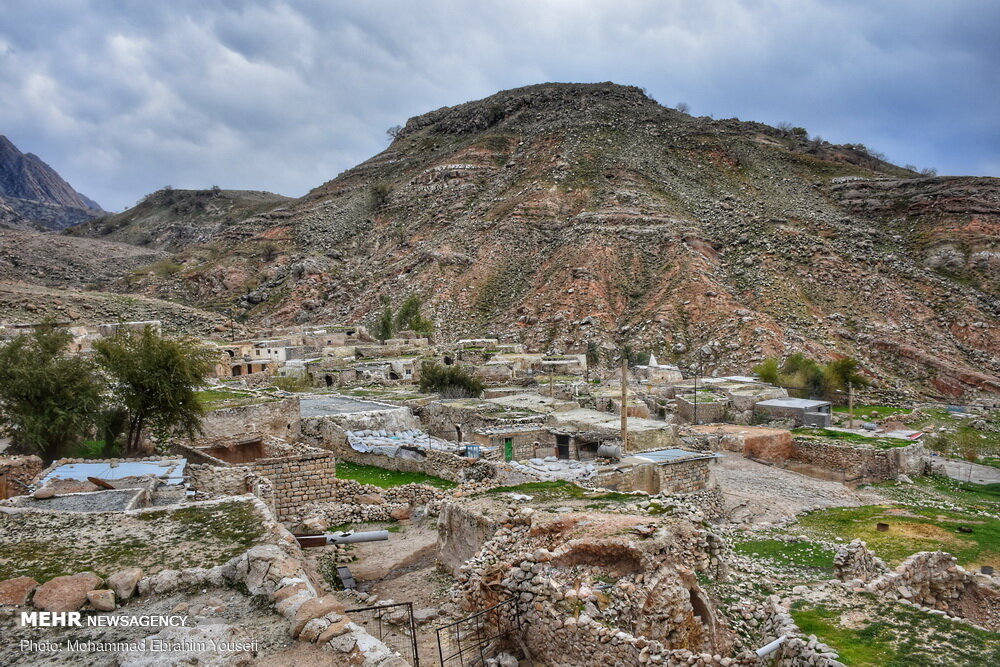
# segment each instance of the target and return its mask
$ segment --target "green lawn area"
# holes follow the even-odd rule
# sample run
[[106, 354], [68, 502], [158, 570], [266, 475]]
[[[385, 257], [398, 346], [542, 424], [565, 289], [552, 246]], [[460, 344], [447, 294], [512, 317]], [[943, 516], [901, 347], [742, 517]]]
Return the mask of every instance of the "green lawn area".
[[444, 489], [454, 488], [457, 484], [451, 481], [421, 473], [396, 471], [386, 469], [378, 467], [347, 462], [337, 462], [337, 477], [384, 488], [390, 488], [412, 483], [425, 484]]
[[833, 577], [833, 568], [834, 550], [817, 543], [805, 541], [790, 542], [774, 539], [762, 539], [735, 543], [733, 547], [737, 553], [764, 561], [782, 570], [801, 570], [804, 574], [826, 578]]
[[[828, 539], [839, 537], [847, 541], [860, 538], [885, 561], [894, 566], [915, 552], [941, 550], [954, 554], [962, 566], [992, 565], [1000, 568], [1000, 520], [957, 511], [908, 507], [901, 505], [825, 509], [801, 515], [794, 529]], [[878, 532], [876, 525], [879, 521], [889, 525], [888, 532]], [[959, 526], [972, 528], [972, 533], [958, 533]]]
[[850, 666], [895, 667], [936, 667], [940, 665], [980, 665], [995, 664], [1000, 657], [1000, 634], [974, 629], [950, 619], [887, 601], [873, 601], [857, 609], [809, 603], [801, 600], [792, 605], [791, 615], [805, 636], [812, 634], [838, 652], [843, 663]]

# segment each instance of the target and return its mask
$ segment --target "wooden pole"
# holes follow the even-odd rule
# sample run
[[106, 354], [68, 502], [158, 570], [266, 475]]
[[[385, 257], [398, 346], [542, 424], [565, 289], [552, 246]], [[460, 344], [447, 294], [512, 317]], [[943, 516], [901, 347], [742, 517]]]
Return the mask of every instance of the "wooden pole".
[[627, 414], [628, 406], [628, 387], [627, 383], [628, 365], [628, 360], [627, 355], [623, 354], [622, 357], [621, 382], [621, 436], [623, 447], [623, 455], [628, 449], [628, 427], [627, 422], [628, 418]]
[[853, 384], [849, 382], [848, 385], [849, 416], [849, 421], [848, 428], [854, 428], [854, 397]]

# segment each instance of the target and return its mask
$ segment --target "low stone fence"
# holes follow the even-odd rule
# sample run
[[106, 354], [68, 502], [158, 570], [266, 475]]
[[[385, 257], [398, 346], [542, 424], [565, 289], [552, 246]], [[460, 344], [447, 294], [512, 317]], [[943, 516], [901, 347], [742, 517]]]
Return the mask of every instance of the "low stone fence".
[[888, 449], [880, 449], [827, 442], [810, 438], [794, 438], [791, 459], [826, 468], [843, 472], [845, 482], [862, 484], [895, 479], [901, 474], [920, 475], [924, 473], [929, 456], [923, 444], [919, 443]]

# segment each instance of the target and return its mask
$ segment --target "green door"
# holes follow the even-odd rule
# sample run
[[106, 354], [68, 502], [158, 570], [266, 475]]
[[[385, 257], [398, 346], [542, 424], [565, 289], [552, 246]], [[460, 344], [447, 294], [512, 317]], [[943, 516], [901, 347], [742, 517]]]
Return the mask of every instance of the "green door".
[[504, 438], [504, 453], [505, 461], [511, 461], [513, 457], [513, 447], [512, 438]]

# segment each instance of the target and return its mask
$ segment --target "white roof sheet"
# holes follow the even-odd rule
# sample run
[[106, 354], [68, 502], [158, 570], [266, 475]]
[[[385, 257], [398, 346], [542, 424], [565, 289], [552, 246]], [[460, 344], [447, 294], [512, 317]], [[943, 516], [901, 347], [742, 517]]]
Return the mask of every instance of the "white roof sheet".
[[756, 405], [761, 406], [785, 407], [802, 408], [806, 409], [832, 405], [830, 402], [817, 400], [788, 397], [776, 398], [758, 402]]

